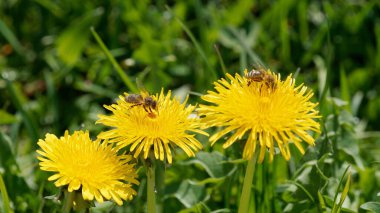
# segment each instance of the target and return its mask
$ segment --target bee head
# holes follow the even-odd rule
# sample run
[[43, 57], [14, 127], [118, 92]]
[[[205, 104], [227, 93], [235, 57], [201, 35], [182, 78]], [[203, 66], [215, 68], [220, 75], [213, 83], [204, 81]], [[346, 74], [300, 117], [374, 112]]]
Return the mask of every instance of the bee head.
[[157, 102], [151, 97], [149, 96], [145, 98], [145, 102], [147, 106], [148, 105], [152, 107], [150, 108], [156, 109], [157, 105]]

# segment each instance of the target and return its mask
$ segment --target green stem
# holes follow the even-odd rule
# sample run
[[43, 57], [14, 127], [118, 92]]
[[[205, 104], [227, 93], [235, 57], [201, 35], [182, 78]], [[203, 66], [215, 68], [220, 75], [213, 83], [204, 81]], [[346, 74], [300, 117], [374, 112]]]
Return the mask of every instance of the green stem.
[[64, 198], [62, 212], [65, 213], [69, 213], [71, 212], [72, 206], [75, 196], [75, 192], [68, 192], [66, 189], [64, 192]]
[[252, 189], [252, 182], [255, 170], [256, 163], [258, 155], [258, 151], [256, 150], [254, 155], [248, 162], [248, 163], [245, 176], [244, 179], [242, 192], [240, 197], [240, 201], [238, 211], [238, 213], [244, 213], [248, 212], [249, 203], [250, 201], [250, 197]]
[[147, 211], [149, 213], [154, 213], [156, 212], [155, 199], [155, 170], [153, 162], [152, 164], [148, 165], [146, 165], [147, 173], [147, 204], [148, 202]]

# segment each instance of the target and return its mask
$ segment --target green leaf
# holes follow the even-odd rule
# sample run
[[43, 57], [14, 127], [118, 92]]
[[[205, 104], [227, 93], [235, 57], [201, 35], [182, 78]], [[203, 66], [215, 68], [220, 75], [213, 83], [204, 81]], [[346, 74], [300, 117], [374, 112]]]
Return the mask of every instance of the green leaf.
[[380, 202], [368, 202], [363, 204], [359, 207], [362, 209], [377, 213], [380, 212]]
[[90, 27], [94, 25], [99, 17], [103, 14], [103, 9], [99, 8], [89, 12], [83, 16], [78, 19], [73, 21], [71, 25], [58, 37], [57, 42], [57, 49], [58, 55], [63, 61], [69, 65], [72, 65], [76, 63], [80, 56], [89, 39], [90, 31]]
[[315, 202], [313, 197], [309, 191], [301, 184], [295, 181], [289, 180], [288, 182], [295, 185], [303, 191], [307, 196], [310, 200], [310, 201], [314, 203]]
[[369, 196], [374, 188], [376, 187], [376, 170], [375, 168], [371, 168], [365, 167], [367, 168], [359, 169], [358, 172], [360, 178], [359, 180], [359, 184], [358, 184], [361, 190], [361, 194], [362, 193], [365, 195]]
[[349, 213], [357, 213], [357, 211], [350, 209], [341, 207], [343, 208], [340, 209], [342, 213], [346, 213], [344, 212]]
[[102, 203], [95, 203], [95, 207], [92, 207], [90, 211], [93, 213], [99, 213], [110, 212], [110, 211], [115, 205], [116, 204], [110, 201], [106, 201]]
[[220, 209], [212, 211], [211, 213], [227, 213], [234, 212], [229, 209], [225, 208], [224, 209]]
[[348, 104], [348, 102], [338, 98], [334, 97], [328, 97], [327, 100], [338, 108], [342, 108], [347, 106]]
[[228, 176], [233, 170], [233, 166], [229, 164], [223, 163], [226, 162], [226, 157], [224, 156], [220, 153], [215, 151], [210, 153], [208, 152], [204, 152], [200, 151], [202, 152], [198, 152], [195, 159], [189, 161], [188, 163], [193, 164], [198, 164], [202, 166], [210, 177], [215, 178], [222, 178]]
[[181, 184], [174, 196], [186, 207], [188, 208], [195, 205], [195, 204], [206, 199], [207, 194], [204, 186], [195, 184], [189, 180], [184, 180]]
[[[17, 163], [15, 154], [14, 153], [15, 148], [12, 146], [13, 144], [10, 138], [4, 133], [0, 132], [0, 148], [1, 146], [0, 153], [0, 168], [4, 168], [5, 173], [1, 175], [7, 187], [8, 192], [7, 196], [14, 202], [19, 201], [16, 199], [25, 199], [20, 196], [22, 194], [30, 194], [32, 197], [32, 192], [29, 187], [27, 183], [26, 177], [29, 178], [29, 182], [35, 177], [30, 174], [24, 176], [20, 173], [26, 173], [26, 170], [32, 169], [31, 164], [34, 164], [32, 157], [34, 158], [34, 155], [30, 155], [30, 157], [26, 159], [19, 164]], [[5, 201], [3, 196], [3, 201], [9, 204], [9, 201]], [[1, 193], [4, 189], [0, 189]], [[23, 167], [20, 168], [21, 163]]]
[[17, 118], [14, 115], [10, 114], [7, 112], [3, 110], [0, 110], [0, 125], [3, 124], [9, 124], [17, 122]]

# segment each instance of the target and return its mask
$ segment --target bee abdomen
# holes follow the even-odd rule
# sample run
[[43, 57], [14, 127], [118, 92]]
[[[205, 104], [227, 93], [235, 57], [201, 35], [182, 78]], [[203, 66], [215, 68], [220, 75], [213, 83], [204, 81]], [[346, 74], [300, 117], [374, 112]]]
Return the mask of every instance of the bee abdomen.
[[141, 95], [139, 94], [131, 94], [125, 97], [125, 101], [129, 103], [139, 103], [143, 101], [143, 99]]

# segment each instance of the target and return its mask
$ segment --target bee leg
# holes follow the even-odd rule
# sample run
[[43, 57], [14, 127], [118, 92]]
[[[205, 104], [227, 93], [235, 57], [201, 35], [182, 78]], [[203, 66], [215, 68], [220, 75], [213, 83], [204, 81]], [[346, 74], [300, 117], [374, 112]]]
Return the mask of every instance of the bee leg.
[[[155, 113], [152, 108], [148, 108], [150, 109], [150, 113], [155, 115]], [[158, 115], [158, 111], [155, 110], [157, 113]]]
[[130, 109], [136, 106], [142, 105], [139, 103], [132, 105], [129, 107]]
[[149, 113], [149, 112], [146, 107], [147, 106], [143, 105], [144, 110], [148, 113]]
[[259, 91], [261, 95], [262, 93], [263, 83], [262, 85], [261, 83]]
[[270, 88], [272, 92], [274, 92], [276, 88], [276, 84], [274, 83], [268, 83], [268, 87]]
[[266, 88], [270, 91], [272, 91], [272, 86], [269, 82], [265, 82], [265, 84]]

